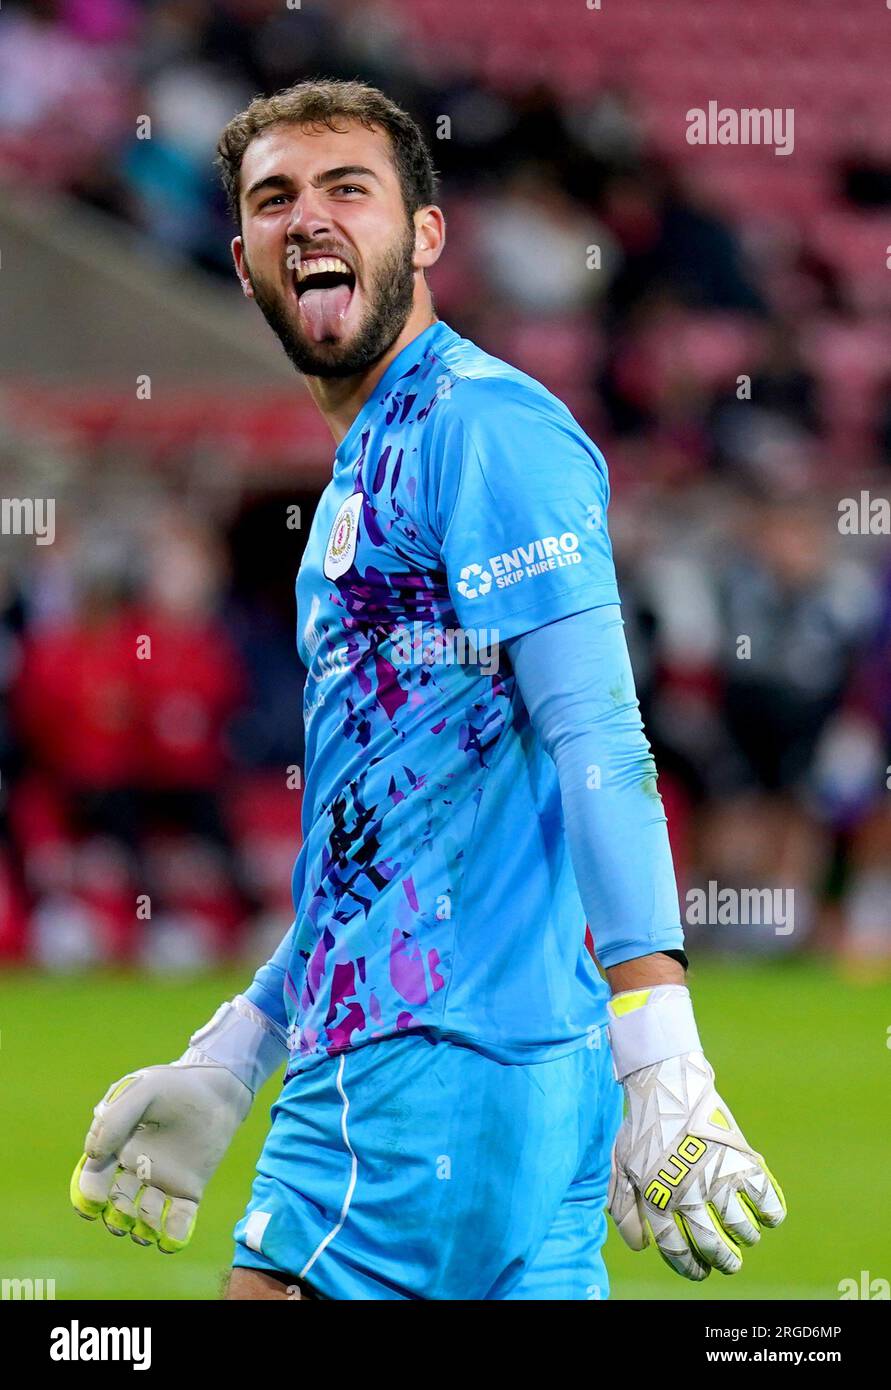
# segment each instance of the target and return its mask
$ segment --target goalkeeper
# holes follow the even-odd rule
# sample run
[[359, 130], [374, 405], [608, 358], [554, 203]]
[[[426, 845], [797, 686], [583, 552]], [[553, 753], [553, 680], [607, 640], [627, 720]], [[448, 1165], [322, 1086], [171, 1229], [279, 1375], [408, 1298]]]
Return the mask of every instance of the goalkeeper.
[[[628, 661], [608, 531], [606, 463], [564, 405], [535, 381], [477, 348], [436, 317], [425, 276], [444, 246], [430, 157], [415, 123], [372, 87], [315, 81], [254, 103], [223, 132], [220, 158], [240, 227], [232, 246], [244, 293], [256, 301], [308, 385], [336, 440], [333, 475], [316, 511], [298, 577], [299, 650], [308, 672], [305, 702], [307, 764], [292, 929], [243, 995], [224, 1005], [175, 1064], [145, 1068], [114, 1085], [99, 1106], [71, 1187], [75, 1209], [119, 1235], [173, 1254], [189, 1241], [205, 1187], [264, 1080], [286, 1066], [245, 1216], [237, 1225], [229, 1298], [440, 1299], [604, 1299], [606, 1208], [633, 1249], [652, 1242], [677, 1273], [694, 1280], [739, 1271], [743, 1250], [784, 1217], [783, 1195], [715, 1089], [693, 1017], [666, 823]], [[454, 634], [471, 638], [457, 658]]]

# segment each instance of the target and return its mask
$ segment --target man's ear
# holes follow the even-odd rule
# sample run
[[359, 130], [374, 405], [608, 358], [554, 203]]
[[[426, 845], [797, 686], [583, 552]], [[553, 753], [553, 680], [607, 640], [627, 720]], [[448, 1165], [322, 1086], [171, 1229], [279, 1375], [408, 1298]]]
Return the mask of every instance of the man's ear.
[[432, 205], [417, 210], [414, 215], [415, 239], [415, 248], [413, 262], [415, 269], [426, 269], [436, 263], [443, 251], [445, 242], [445, 219], [439, 206]]
[[244, 249], [242, 236], [239, 234], [232, 239], [231, 250], [236, 271], [245, 297], [254, 298], [254, 291], [251, 281], [249, 269]]

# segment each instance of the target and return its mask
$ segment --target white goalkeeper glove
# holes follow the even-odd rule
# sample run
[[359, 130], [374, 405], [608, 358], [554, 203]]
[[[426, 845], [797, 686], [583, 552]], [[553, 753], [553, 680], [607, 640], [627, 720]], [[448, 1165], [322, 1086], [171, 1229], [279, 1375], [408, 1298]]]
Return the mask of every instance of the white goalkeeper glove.
[[250, 1108], [255, 1093], [288, 1057], [284, 1031], [243, 996], [222, 1005], [208, 1024], [190, 1038], [190, 1046], [177, 1062], [141, 1069], [114, 1083], [95, 1109], [83, 1154], [71, 1178], [70, 1197], [77, 1213], [90, 1221], [101, 1217], [112, 1235], [129, 1235], [138, 1245], [156, 1245], [163, 1253], [177, 1253], [189, 1243], [205, 1187]]
[[741, 1247], [757, 1244], [762, 1227], [778, 1227], [786, 1213], [785, 1197], [759, 1154], [746, 1142], [731, 1113], [714, 1088], [714, 1071], [703, 1056], [688, 990], [684, 985], [662, 985], [619, 993], [609, 1003], [611, 1044], [617, 1078], [625, 1084], [626, 1114], [614, 1145], [608, 1208], [623, 1239], [635, 1251], [645, 1248], [652, 1238], [664, 1259], [678, 1274], [695, 1281], [705, 1279], [713, 1268], [730, 1275], [742, 1268]]

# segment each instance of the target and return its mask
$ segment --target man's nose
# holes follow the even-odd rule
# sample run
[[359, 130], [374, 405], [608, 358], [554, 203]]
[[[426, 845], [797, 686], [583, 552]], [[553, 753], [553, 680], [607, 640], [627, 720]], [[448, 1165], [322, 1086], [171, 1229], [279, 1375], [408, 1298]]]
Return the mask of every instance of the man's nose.
[[316, 190], [304, 189], [293, 203], [287, 230], [288, 237], [293, 240], [312, 239], [330, 230], [330, 221], [327, 217], [324, 208]]

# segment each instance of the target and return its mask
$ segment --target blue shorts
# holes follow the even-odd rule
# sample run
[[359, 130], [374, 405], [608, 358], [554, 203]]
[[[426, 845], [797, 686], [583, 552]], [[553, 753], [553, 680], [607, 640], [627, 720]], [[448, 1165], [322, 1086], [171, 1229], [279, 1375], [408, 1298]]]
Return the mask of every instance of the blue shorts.
[[615, 1080], [605, 1027], [575, 1052], [555, 1060], [525, 1065], [499, 1063], [471, 1048], [416, 1032], [369, 1044], [308, 1066], [288, 1077], [276, 1102], [246, 1214], [236, 1227], [234, 1265], [294, 1275], [323, 1297], [341, 1300], [603, 1299], [609, 1292], [602, 1254], [611, 1149], [622, 1113], [621, 1088]]

